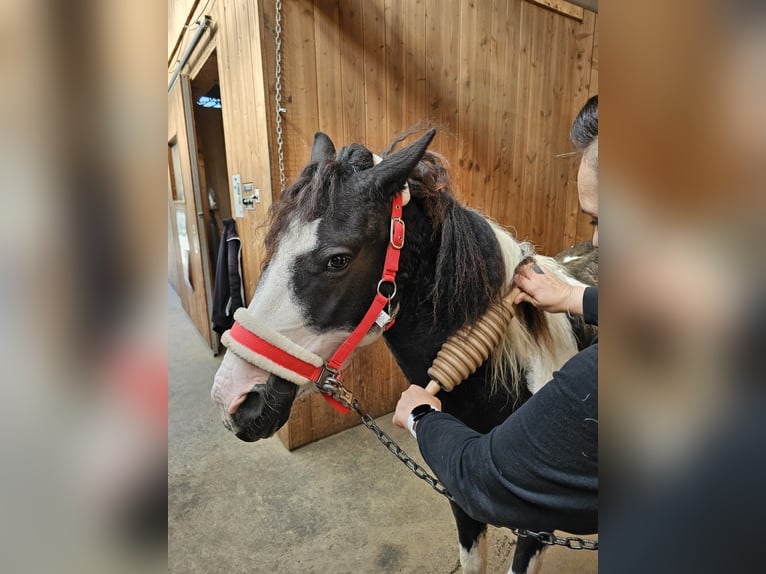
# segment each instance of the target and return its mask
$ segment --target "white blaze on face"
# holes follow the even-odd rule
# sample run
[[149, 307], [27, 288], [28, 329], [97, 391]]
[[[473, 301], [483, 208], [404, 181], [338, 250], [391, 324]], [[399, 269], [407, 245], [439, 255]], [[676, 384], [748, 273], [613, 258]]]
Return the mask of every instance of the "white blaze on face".
[[[315, 249], [318, 242], [319, 219], [309, 223], [293, 221], [280, 241], [278, 249], [261, 278], [253, 299], [248, 307], [249, 313], [298, 345], [327, 360], [349, 333], [340, 331], [318, 334], [311, 331], [307, 326], [308, 320], [300, 306], [291, 293], [290, 284], [295, 262], [301, 256]], [[228, 350], [216, 375], [211, 397], [221, 408], [225, 417], [232, 414], [243, 401], [256, 384], [266, 384], [270, 375], [265, 371], [248, 363]], [[301, 390], [310, 387], [303, 384]]]
[[308, 318], [299, 303], [295, 299], [290, 287], [296, 259], [314, 250], [318, 243], [318, 229], [321, 219], [307, 223], [293, 220], [280, 242], [278, 249], [261, 279], [253, 299], [248, 307], [249, 313], [271, 328], [303, 348], [316, 354], [324, 359], [328, 359], [348, 333], [340, 331], [318, 334], [307, 327]]

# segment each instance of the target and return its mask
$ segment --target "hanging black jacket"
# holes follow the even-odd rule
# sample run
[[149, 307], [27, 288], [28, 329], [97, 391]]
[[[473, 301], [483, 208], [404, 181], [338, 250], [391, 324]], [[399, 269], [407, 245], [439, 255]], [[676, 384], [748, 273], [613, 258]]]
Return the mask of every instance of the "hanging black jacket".
[[245, 306], [244, 301], [244, 289], [242, 276], [241, 255], [241, 242], [238, 236], [234, 219], [230, 218], [223, 220], [223, 225], [216, 266], [212, 318], [213, 328], [217, 333], [222, 334], [232, 326], [234, 313], [237, 308]]

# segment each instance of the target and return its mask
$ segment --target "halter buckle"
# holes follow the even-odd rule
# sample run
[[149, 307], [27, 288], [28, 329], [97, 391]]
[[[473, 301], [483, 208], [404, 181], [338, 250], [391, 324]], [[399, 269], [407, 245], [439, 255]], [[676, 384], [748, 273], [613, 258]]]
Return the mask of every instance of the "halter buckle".
[[[353, 408], [355, 397], [349, 390], [345, 388], [338, 378], [339, 373], [324, 365], [322, 370], [315, 385], [321, 393], [330, 397], [335, 401], [340, 403], [342, 407]], [[345, 409], [343, 413], [348, 412]]]
[[405, 238], [405, 222], [399, 217], [391, 218], [390, 231], [390, 243], [393, 248], [399, 250], [403, 249]]
[[333, 393], [337, 388], [336, 383], [338, 383], [339, 372], [332, 369], [325, 363], [322, 367], [321, 371], [314, 383], [317, 388], [322, 392], [333, 394]]

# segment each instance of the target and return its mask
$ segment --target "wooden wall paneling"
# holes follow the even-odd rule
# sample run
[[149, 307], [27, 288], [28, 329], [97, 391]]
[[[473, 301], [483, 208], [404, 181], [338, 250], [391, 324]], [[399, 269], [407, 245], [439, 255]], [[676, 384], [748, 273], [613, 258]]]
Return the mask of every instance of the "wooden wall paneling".
[[499, 164], [499, 169], [493, 170], [492, 178], [494, 191], [492, 199], [488, 206], [488, 213], [514, 232], [516, 223], [513, 215], [517, 207], [517, 201], [521, 188], [521, 182], [517, 175], [514, 179], [514, 169], [516, 145], [514, 136], [516, 127], [521, 115], [517, 96], [518, 92], [520, 49], [519, 29], [521, 2], [506, 2], [507, 9], [494, 36], [498, 44], [498, 52], [502, 51], [502, 57], [498, 54], [502, 67], [498, 72], [504, 77], [498, 96], [499, 117], [497, 121], [499, 133], [495, 136], [498, 142], [495, 161]]
[[571, 198], [577, 199], [576, 178], [576, 168], [572, 165], [573, 157], [567, 155], [574, 149], [569, 137], [569, 132], [574, 115], [570, 114], [574, 73], [573, 67], [576, 60], [576, 44], [569, 39], [574, 37], [576, 27], [581, 25], [569, 19], [559, 19], [558, 24], [562, 29], [557, 36], [559, 44], [557, 55], [559, 74], [553, 88], [554, 101], [552, 111], [557, 127], [550, 150], [551, 172], [550, 188], [555, 198], [555, 209], [559, 216], [555, 222], [557, 234], [549, 238], [557, 243], [551, 244], [551, 253], [569, 247], [573, 242], [565, 235], [566, 221], [571, 209]]
[[525, 146], [528, 118], [529, 85], [530, 65], [529, 61], [530, 41], [530, 29], [525, 17], [526, 4], [520, 0], [513, 0], [516, 19], [514, 26], [516, 31], [512, 56], [514, 67], [509, 71], [514, 74], [510, 79], [512, 85], [510, 92], [513, 107], [511, 111], [511, 121], [508, 125], [510, 130], [509, 134], [510, 152], [508, 159], [510, 166], [510, 192], [502, 210], [495, 215], [503, 224], [513, 228], [519, 240], [529, 239], [523, 208], [526, 203], [526, 192], [527, 188], [526, 173], [527, 161], [525, 151]]
[[461, 26], [459, 40], [458, 76], [459, 80], [458, 106], [458, 156], [456, 168], [463, 197], [470, 205], [477, 206], [475, 193], [472, 189], [472, 175], [474, 164], [475, 144], [476, 134], [473, 129], [478, 128], [473, 121], [472, 112], [478, 108], [475, 104], [476, 97], [475, 88], [477, 87], [475, 65], [478, 59], [478, 48], [475, 41], [477, 29], [479, 27], [478, 14], [479, 8], [475, 2], [461, 2], [460, 18]]
[[399, 131], [418, 124], [429, 119], [429, 114], [426, 108], [426, 87], [428, 79], [426, 75], [425, 14], [425, 0], [410, 0], [399, 5], [402, 11], [404, 46], [403, 87], [404, 91], [403, 110], [403, 124]]
[[366, 136], [365, 129], [366, 117], [364, 105], [364, 58], [363, 13], [363, 0], [346, 0], [340, 7], [338, 24], [341, 30], [340, 41], [340, 67], [341, 89], [339, 96], [342, 103], [341, 124], [343, 130], [336, 135], [338, 148], [344, 145], [354, 142], [365, 142]]
[[427, 46], [425, 64], [425, 75], [428, 80], [428, 90], [426, 108], [429, 112], [429, 118], [435, 122], [439, 131], [431, 147], [447, 158], [453, 170], [457, 165], [452, 166], [458, 153], [459, 73], [460, 46], [458, 39], [461, 33], [460, 2], [444, 2], [440, 0], [425, 0], [425, 45]]
[[482, 39], [486, 44], [486, 53], [488, 70], [487, 111], [488, 124], [486, 134], [486, 142], [481, 152], [480, 178], [474, 177], [473, 185], [478, 185], [478, 191], [483, 194], [481, 209], [488, 214], [494, 213], [493, 206], [497, 203], [497, 198], [508, 192], [502, 187], [502, 179], [499, 175], [503, 159], [501, 142], [504, 128], [502, 120], [507, 104], [503, 98], [508, 79], [506, 53], [503, 47], [506, 41], [505, 32], [509, 2], [505, 0], [493, 0], [488, 7], [489, 18], [485, 28], [486, 40]]
[[568, 16], [577, 20], [582, 20], [583, 18], [584, 9], [565, 0], [526, 0], [528, 1], [543, 6], [560, 13]]
[[571, 18], [563, 18], [552, 12], [546, 12], [545, 17], [547, 34], [544, 48], [550, 55], [550, 78], [547, 83], [541, 111], [549, 126], [542, 146], [544, 166], [542, 186], [545, 191], [544, 201], [541, 205], [544, 216], [542, 220], [543, 240], [543, 248], [546, 253], [553, 254], [570, 245], [563, 236], [562, 230], [568, 207], [568, 198], [576, 195], [576, 187], [568, 184], [566, 175], [572, 169], [566, 159], [558, 156], [573, 149], [568, 136], [573, 117], [569, 111], [571, 107], [571, 97], [568, 86], [572, 85], [571, 79], [573, 75], [572, 57], [574, 53], [573, 32], [575, 26], [580, 26], [579, 22]]
[[[570, 155], [575, 149], [569, 137], [572, 122], [587, 99], [587, 94], [581, 93], [580, 84], [584, 77], [582, 70], [589, 68], [588, 55], [584, 53], [582, 44], [589, 41], [588, 19], [595, 21], [595, 14], [585, 11], [584, 22], [576, 22], [570, 19], [564, 20], [566, 31], [565, 37], [571, 38], [566, 59], [564, 64], [570, 72], [562, 89], [562, 100], [561, 113], [564, 114], [562, 130], [566, 134], [555, 154], [570, 154], [559, 158], [556, 164], [559, 171], [558, 185], [566, 190], [566, 198], [563, 221], [558, 224], [562, 227], [562, 248], [566, 248], [579, 241], [590, 238], [590, 231], [586, 229], [577, 229], [578, 221], [584, 218], [580, 211], [576, 180], [580, 157], [579, 154]], [[585, 50], [591, 51], [586, 45]]]
[[271, 204], [272, 194], [272, 182], [269, 174], [272, 161], [270, 149], [271, 138], [265, 120], [273, 106], [269, 105], [269, 98], [266, 89], [268, 81], [264, 75], [266, 70], [263, 60], [262, 45], [272, 42], [269, 38], [263, 37], [261, 26], [262, 17], [259, 12], [259, 3], [245, 2], [248, 14], [248, 32], [250, 39], [249, 46], [252, 72], [251, 76], [253, 114], [252, 125], [257, 128], [256, 137], [250, 142], [254, 164], [254, 176], [257, 185], [266, 199], [263, 209], [253, 212], [256, 216], [258, 226], [264, 221], [267, 211]]
[[314, 6], [317, 76], [317, 93], [319, 129], [329, 135], [336, 145], [347, 143], [342, 141], [343, 119], [344, 109], [342, 99], [343, 89], [341, 75], [341, 36], [339, 7], [337, 1], [325, 0], [316, 0]]
[[405, 88], [404, 84], [405, 56], [405, 34], [403, 5], [406, 0], [384, 0], [385, 36], [386, 40], [385, 55], [387, 80], [386, 85], [386, 131], [391, 139], [405, 128], [404, 111]]
[[261, 46], [261, 18], [257, 6], [243, 0], [219, 0], [215, 6], [215, 14], [220, 25], [218, 43], [219, 68], [223, 118], [227, 149], [228, 182], [234, 174], [240, 174], [243, 183], [252, 182], [256, 188], [260, 189], [261, 201], [254, 210], [245, 210], [244, 217], [236, 219], [238, 231], [243, 243], [243, 271], [247, 301], [251, 299], [257, 284], [264, 255], [263, 238], [265, 230], [263, 224], [266, 220], [272, 199], [271, 157], [268, 132], [266, 91]]
[[260, 188], [261, 202], [254, 210], [245, 210], [245, 221], [248, 245], [258, 247], [250, 250], [253, 255], [247, 263], [252, 275], [248, 287], [248, 302], [252, 297], [256, 287], [265, 254], [264, 240], [265, 234], [265, 225], [273, 196], [271, 171], [272, 155], [270, 151], [270, 137], [266, 119], [272, 106], [268, 105], [261, 47], [267, 40], [262, 38], [258, 3], [244, 2], [247, 23], [246, 38], [249, 40], [243, 48], [245, 62], [249, 62], [244, 73], [247, 79], [243, 87], [247, 92], [245, 101], [248, 108], [245, 114], [249, 124], [250, 136], [246, 144], [248, 168], [243, 171], [243, 183], [253, 182], [256, 188]]
[[[315, 45], [315, 29], [313, 4], [309, 2], [284, 2], [282, 6], [282, 43], [283, 47], [282, 70], [282, 103], [287, 112], [281, 116], [284, 136], [284, 154], [288, 184], [295, 179], [309, 160], [314, 133], [319, 129], [319, 114], [317, 88], [318, 75], [326, 73], [324, 69], [318, 70]], [[265, 37], [265, 45], [273, 50], [273, 37]], [[278, 173], [274, 181], [279, 183]]]
[[363, 142], [370, 149], [380, 154], [388, 145], [393, 136], [388, 130], [387, 115], [387, 85], [388, 77], [387, 70], [386, 47], [385, 8], [383, 0], [365, 2], [363, 6], [364, 66], [363, 88], [364, 92], [365, 122], [365, 138]]
[[[270, 168], [272, 187], [272, 200], [278, 198], [281, 192], [276, 137], [276, 62], [275, 3], [270, 0], [257, 0], [260, 15], [261, 43], [261, 54], [264, 86], [266, 95], [265, 103], [267, 107], [265, 125], [267, 129], [269, 146], [272, 156]], [[283, 130], [290, 130], [304, 123], [292, 113], [290, 119], [286, 115], [294, 109], [289, 100], [290, 96], [287, 92], [290, 88], [284, 83], [298, 80], [290, 80], [286, 68], [295, 68], [286, 59], [293, 50], [283, 44], [295, 35], [294, 25], [285, 22], [295, 5], [306, 6], [313, 21], [313, 6], [310, 1], [283, 3], [282, 48], [282, 106], [289, 111], [282, 116]], [[292, 180], [292, 170], [296, 169], [292, 154], [284, 152], [287, 186]], [[291, 142], [284, 142], [287, 147]], [[311, 66], [316, 68], [316, 62]], [[306, 33], [301, 30], [300, 35]]]
[[540, 81], [541, 94], [535, 112], [539, 117], [541, 125], [540, 139], [537, 150], [539, 166], [537, 170], [537, 184], [539, 191], [537, 207], [538, 213], [535, 218], [539, 225], [540, 243], [543, 251], [552, 255], [560, 250], [561, 238], [560, 223], [565, 206], [559, 202], [566, 199], [564, 191], [554, 184], [552, 176], [555, 169], [553, 157], [555, 148], [553, 144], [561, 139], [561, 135], [568, 129], [559, 122], [560, 114], [554, 113], [554, 109], [561, 109], [561, 103], [555, 101], [556, 85], [568, 71], [558, 64], [567, 47], [558, 43], [560, 27], [564, 19], [549, 11], [541, 15], [541, 25], [542, 29], [540, 47], [541, 53], [547, 57], [541, 62], [545, 72]]
[[211, 342], [211, 331], [206, 298], [204, 287], [205, 282], [201, 257], [202, 246], [197, 225], [197, 214], [192, 175], [192, 160], [190, 152], [185, 113], [183, 105], [182, 83], [189, 80], [181, 75], [168, 96], [168, 141], [175, 137], [179, 151], [182, 181], [184, 189], [184, 205], [177, 202], [169, 202], [174, 233], [177, 237], [176, 209], [184, 209], [187, 233], [190, 248], [189, 261], [189, 271], [191, 286], [187, 284], [182, 276], [174, 286], [185, 310], [209, 346]]
[[541, 17], [544, 9], [529, 5], [522, 7], [522, 14], [526, 15], [525, 24], [529, 34], [527, 56], [529, 63], [528, 74], [525, 80], [528, 86], [528, 95], [525, 103], [527, 119], [522, 162], [525, 169], [522, 208], [522, 223], [527, 231], [527, 238], [539, 248], [545, 247], [542, 243], [542, 233], [539, 208], [541, 199], [538, 184], [542, 164], [540, 152], [542, 123], [538, 105], [542, 96], [543, 86], [545, 56], [540, 47], [544, 30]]

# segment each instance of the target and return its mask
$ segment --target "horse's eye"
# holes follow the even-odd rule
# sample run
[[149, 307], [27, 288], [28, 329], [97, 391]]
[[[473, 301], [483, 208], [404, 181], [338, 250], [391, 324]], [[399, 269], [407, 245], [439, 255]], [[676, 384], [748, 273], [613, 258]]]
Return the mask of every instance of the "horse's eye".
[[350, 257], [345, 255], [335, 255], [330, 258], [327, 264], [327, 269], [335, 271], [338, 271], [346, 268], [350, 261]]

